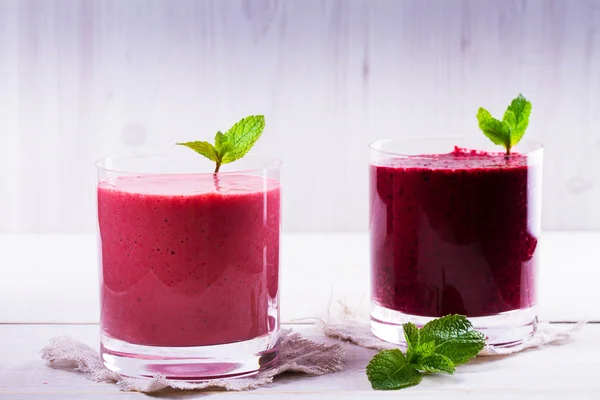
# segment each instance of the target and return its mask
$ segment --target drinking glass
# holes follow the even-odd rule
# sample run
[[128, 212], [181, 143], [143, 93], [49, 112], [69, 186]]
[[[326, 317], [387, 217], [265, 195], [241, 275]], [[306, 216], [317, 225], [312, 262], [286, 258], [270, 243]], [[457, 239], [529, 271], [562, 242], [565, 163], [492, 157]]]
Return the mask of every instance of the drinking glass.
[[273, 364], [277, 359], [279, 344], [279, 318], [280, 162], [249, 157], [222, 168], [223, 172], [213, 173], [210, 162], [187, 150], [183, 153], [165, 155], [112, 157], [97, 162], [98, 181], [97, 185], [101, 315], [101, 356], [106, 368], [126, 376], [149, 377], [160, 375], [176, 380], [199, 380], [252, 374]]
[[370, 147], [370, 225], [372, 288], [371, 326], [373, 333], [380, 338], [393, 343], [403, 343], [402, 323], [410, 322], [420, 326], [435, 318], [452, 314], [464, 315], [488, 337], [487, 343], [496, 346], [513, 346], [532, 336], [536, 328], [536, 274], [541, 227], [542, 145], [523, 140], [508, 157], [488, 140], [463, 137], [427, 137], [376, 141]]

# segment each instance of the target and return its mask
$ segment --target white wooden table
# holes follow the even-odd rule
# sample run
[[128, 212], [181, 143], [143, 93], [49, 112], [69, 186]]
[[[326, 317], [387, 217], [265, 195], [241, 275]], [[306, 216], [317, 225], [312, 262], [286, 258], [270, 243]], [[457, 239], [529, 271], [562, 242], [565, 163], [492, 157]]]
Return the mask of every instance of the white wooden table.
[[[221, 394], [225, 399], [284, 399], [293, 398], [316, 399], [363, 399], [411, 397], [438, 399], [452, 399], [470, 395], [476, 399], [498, 399], [511, 398], [540, 399], [597, 399], [600, 392], [600, 381], [596, 376], [600, 371], [599, 352], [597, 342], [600, 337], [600, 324], [588, 325], [569, 343], [525, 352], [507, 357], [481, 358], [458, 368], [454, 376], [427, 376], [419, 386], [397, 392], [376, 392], [371, 389], [365, 374], [365, 366], [375, 352], [350, 345], [345, 362], [347, 369], [343, 372], [317, 377], [299, 375], [278, 377], [273, 384], [253, 391], [236, 393], [212, 392]], [[118, 399], [141, 398], [140, 393], [122, 393], [112, 384], [90, 382], [79, 373], [51, 369], [40, 360], [39, 351], [47, 342], [50, 337], [67, 334], [94, 346], [98, 344], [98, 325], [16, 325], [0, 325], [0, 337], [2, 360], [0, 366], [0, 399], [38, 399], [42, 400], [75, 399]], [[333, 340], [323, 338], [312, 325], [293, 325], [287, 326], [314, 339], [329, 342]], [[193, 392], [183, 393], [171, 392], [160, 396], [164, 398], [200, 398], [207, 392]]]
[[[52, 336], [68, 334], [93, 346], [98, 344], [97, 278], [95, 239], [93, 235], [0, 235], [0, 399], [121, 399], [145, 396], [140, 394], [119, 392], [114, 385], [90, 382], [78, 373], [50, 369], [40, 358], [39, 352]], [[209, 392], [228, 399], [247, 398], [363, 399], [409, 397], [452, 399], [467, 396], [478, 399], [502, 399], [507, 398], [546, 399], [551, 398], [600, 399], [600, 345], [600, 324], [590, 323], [568, 343], [504, 357], [478, 359], [459, 368], [454, 376], [428, 376], [419, 386], [398, 392], [373, 392], [363, 370], [374, 351], [349, 346], [345, 371], [320, 377], [283, 376], [267, 387], [247, 392]], [[368, 243], [364, 234], [351, 235], [288, 235], [284, 237], [282, 257], [282, 317], [289, 327], [315, 339], [330, 342], [310, 324], [289, 323], [307, 317], [324, 316], [332, 299], [361, 310], [368, 304]], [[584, 319], [594, 322], [600, 321], [600, 291], [597, 287], [600, 276], [600, 233], [546, 233], [542, 242], [542, 260], [540, 282], [540, 307], [542, 319], [565, 323]], [[165, 393], [164, 398], [193, 398], [206, 396], [207, 392]]]

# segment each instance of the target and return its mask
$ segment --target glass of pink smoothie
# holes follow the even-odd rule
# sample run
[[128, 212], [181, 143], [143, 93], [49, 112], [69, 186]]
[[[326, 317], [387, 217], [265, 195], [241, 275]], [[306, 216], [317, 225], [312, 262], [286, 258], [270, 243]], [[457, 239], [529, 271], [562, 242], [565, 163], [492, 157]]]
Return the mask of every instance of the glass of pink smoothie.
[[251, 374], [275, 364], [278, 355], [279, 335], [279, 285], [280, 202], [279, 161], [245, 158], [225, 167], [217, 174], [209, 172], [215, 167], [195, 153], [183, 151], [175, 155], [114, 157], [97, 162], [98, 180], [97, 189], [99, 234], [101, 355], [106, 368], [127, 376], [146, 377], [160, 375], [177, 380], [201, 380]]
[[399, 343], [404, 340], [402, 324], [410, 321], [420, 326], [432, 319], [451, 314], [461, 314], [470, 318], [474, 328], [486, 333], [488, 344], [499, 346], [517, 345], [532, 335], [536, 328], [536, 274], [541, 223], [542, 146], [537, 143], [522, 141], [507, 158], [502, 150], [486, 139], [470, 139], [458, 137], [380, 140], [370, 145], [370, 220], [372, 288], [371, 327], [375, 335], [390, 342]]

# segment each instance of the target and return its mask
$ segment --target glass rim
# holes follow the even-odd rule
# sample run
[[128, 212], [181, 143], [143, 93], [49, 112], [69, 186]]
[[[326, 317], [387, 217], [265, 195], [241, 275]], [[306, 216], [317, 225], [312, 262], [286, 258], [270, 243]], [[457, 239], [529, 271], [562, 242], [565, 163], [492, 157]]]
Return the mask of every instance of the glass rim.
[[[492, 144], [494, 143], [486, 138], [461, 135], [450, 135], [446, 136], [426, 136], [422, 137], [416, 136], [412, 136], [400, 138], [392, 138], [380, 139], [370, 142], [368, 146], [369, 150], [375, 152], [392, 156], [407, 158], [421, 158], [426, 159], [433, 158], [436, 154], [430, 154], [417, 155], [385, 150], [376, 147], [391, 143], [398, 143], [412, 141], [422, 141], [453, 140], [483, 141]], [[542, 153], [544, 148], [543, 144], [537, 141], [531, 140], [521, 140], [515, 147], [521, 144], [528, 144], [533, 146], [533, 149], [528, 151], [518, 153], [518, 154], [529, 157]], [[498, 145], [500, 152], [503, 152], [502, 147]], [[481, 158], [486, 158], [482, 154]], [[477, 156], [472, 157], [477, 159]]]
[[[96, 169], [112, 173], [146, 175], [196, 175], [214, 175], [216, 172], [148, 172], [136, 171], [131, 168], [127, 169], [121, 168], [110, 168], [102, 165], [109, 161], [143, 159], [160, 158], [169, 159], [168, 153], [154, 153], [152, 154], [118, 155], [105, 157], [98, 159], [94, 162]], [[263, 161], [266, 166], [254, 168], [243, 168], [225, 172], [221, 171], [217, 172], [218, 175], [228, 175], [273, 170], [278, 169], [283, 163], [281, 159], [272, 157], [246, 156], [244, 160], [250, 160]], [[206, 162], [213, 162], [207, 159]]]

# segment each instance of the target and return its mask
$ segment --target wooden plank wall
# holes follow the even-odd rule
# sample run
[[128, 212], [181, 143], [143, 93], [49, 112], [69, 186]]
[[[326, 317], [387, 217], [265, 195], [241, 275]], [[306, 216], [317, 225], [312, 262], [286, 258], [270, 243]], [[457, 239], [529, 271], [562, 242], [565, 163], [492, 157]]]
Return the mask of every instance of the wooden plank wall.
[[367, 143], [382, 137], [461, 134], [478, 135], [474, 115], [481, 104], [500, 114], [509, 100], [521, 91], [532, 100], [535, 108], [528, 138], [542, 141], [546, 147], [543, 226], [547, 229], [599, 229], [600, 221], [600, 0], [585, 0], [199, 0], [0, 0], [0, 232], [90, 232], [95, 229], [94, 160], [105, 155], [164, 151], [176, 140], [198, 139], [226, 127], [245, 114], [266, 113], [269, 128], [254, 152], [284, 159], [284, 228], [289, 231], [359, 231], [367, 228]]

